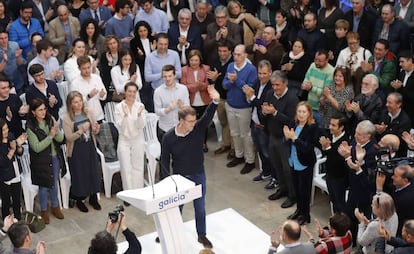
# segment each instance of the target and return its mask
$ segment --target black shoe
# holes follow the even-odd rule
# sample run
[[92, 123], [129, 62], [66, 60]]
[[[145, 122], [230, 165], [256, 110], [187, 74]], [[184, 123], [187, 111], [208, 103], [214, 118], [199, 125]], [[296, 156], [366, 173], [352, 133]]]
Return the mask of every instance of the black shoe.
[[102, 209], [100, 204], [99, 204], [97, 200], [93, 201], [90, 200], [89, 203], [95, 210], [100, 210]]
[[297, 218], [299, 225], [303, 225], [307, 223], [310, 223], [310, 215], [301, 215]]
[[244, 158], [236, 158], [238, 157], [235, 158], [228, 163], [227, 164], [226, 166], [229, 167], [234, 167], [240, 164], [244, 163]]
[[232, 160], [236, 158], [235, 155], [235, 150], [233, 149], [231, 149], [227, 156], [227, 160]]
[[274, 178], [272, 178], [268, 184], [266, 184], [264, 188], [267, 189], [276, 189], [278, 185], [278, 183], [276, 179]]
[[155, 238], [155, 242], [157, 243], [160, 243], [160, 240], [158, 236]]
[[212, 243], [208, 240], [206, 236], [198, 236], [198, 242], [202, 244], [203, 244], [204, 248], [209, 248], [209, 249], [213, 248], [213, 247]]
[[297, 219], [300, 215], [300, 211], [297, 209], [296, 208], [295, 212], [287, 217], [288, 220], [293, 220]]
[[205, 145], [204, 143], [203, 148], [203, 152], [206, 153], [209, 151], [209, 150], [206, 143]]
[[265, 176], [264, 177], [263, 172], [260, 173], [260, 174], [253, 178], [253, 181], [257, 182], [266, 180], [267, 179], [271, 178], [271, 175]]
[[124, 206], [129, 207], [130, 205], [130, 203], [129, 203], [125, 201], [123, 202]]
[[88, 208], [86, 206], [83, 201], [78, 200], [77, 202], [76, 200], [76, 205], [80, 211], [85, 213], [88, 212]]
[[292, 206], [296, 203], [296, 201], [290, 198], [288, 198], [282, 203], [281, 207], [284, 208], [288, 208]]
[[69, 208], [73, 208], [75, 206], [76, 200], [75, 200], [71, 198], [69, 200]]
[[283, 197], [287, 196], [287, 193], [283, 192], [279, 190], [277, 191], [273, 194], [269, 196], [268, 197], [269, 200], [277, 200]]
[[251, 172], [255, 167], [255, 163], [245, 163], [245, 164], [241, 171], [240, 170], [240, 174], [247, 174]]

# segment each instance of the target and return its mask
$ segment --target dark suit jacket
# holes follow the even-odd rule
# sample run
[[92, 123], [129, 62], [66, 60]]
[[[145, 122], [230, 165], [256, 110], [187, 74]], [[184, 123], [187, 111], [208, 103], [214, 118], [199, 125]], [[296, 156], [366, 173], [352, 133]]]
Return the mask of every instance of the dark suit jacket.
[[[52, 9], [54, 13], [53, 14], [47, 21], [48, 22], [55, 18], [57, 16], [56, 7], [57, 9], [57, 4], [61, 4], [66, 2], [58, 1], [56, 1], [56, 3], [52, 5], [50, 1], [48, 0], [41, 0], [43, 10], [43, 14], [46, 14], [49, 9]], [[42, 14], [34, 2], [35, 1], [32, 1], [33, 5], [33, 10], [32, 17], [38, 19], [44, 31], [44, 29], [45, 23], [42, 17]]]
[[[105, 6], [100, 6], [98, 7], [100, 18], [100, 20], [105, 22], [106, 23], [112, 16], [112, 15], [109, 9]], [[79, 16], [80, 23], [82, 26], [82, 23], [86, 20], [90, 18], [94, 19], [94, 17], [91, 13], [91, 9], [89, 7], [81, 12]]]
[[[26, 91], [26, 100], [28, 104], [31, 101], [36, 98], [41, 99], [47, 103], [44, 104], [48, 107], [48, 111], [57, 121], [59, 118], [59, 110], [62, 105], [62, 100], [60, 96], [58, 88], [55, 82], [51, 80], [46, 80], [47, 84], [47, 91], [46, 89], [47, 96], [44, 95], [40, 90], [35, 87], [35, 85], [30, 85]], [[49, 93], [55, 96], [57, 100], [57, 104], [56, 104], [52, 107], [51, 108], [48, 102], [49, 94]]]
[[[400, 20], [395, 20], [389, 27], [389, 33], [388, 38], [389, 46], [389, 50], [396, 55], [403, 50], [410, 49], [409, 30], [408, 25], [404, 22]], [[374, 30], [372, 37], [373, 39], [372, 46], [369, 48], [373, 49], [375, 45], [375, 41], [378, 39], [384, 24], [383, 19], [378, 19], [375, 25]]]
[[[313, 166], [316, 161], [316, 156], [314, 151], [314, 147], [317, 146], [318, 140], [318, 127], [316, 123], [311, 125], [305, 124], [300, 134], [295, 141], [294, 144], [296, 146], [297, 154], [300, 163], [305, 166]], [[289, 141], [290, 145], [292, 142], [290, 139]], [[297, 126], [295, 123], [294, 130]], [[288, 146], [291, 148], [291, 145]]]
[[265, 121], [265, 117], [262, 113], [261, 106], [265, 100], [266, 96], [269, 91], [273, 91], [272, 86], [270, 80], [266, 83], [266, 85], [263, 90], [261, 95], [259, 99], [257, 96], [261, 85], [259, 80], [256, 80], [253, 85], [253, 87], [255, 91], [255, 97], [250, 103], [253, 109], [256, 108], [257, 108], [258, 117], [261, 125], [262, 123], [264, 126]]
[[[411, 123], [414, 123], [414, 105], [413, 107], [414, 99], [414, 75], [411, 75], [407, 80], [406, 86], [400, 88], [395, 91], [398, 92], [403, 96], [403, 103], [402, 107], [403, 109], [408, 115], [411, 121]], [[405, 71], [401, 71], [398, 79], [402, 82], [404, 81], [405, 75]]]
[[[372, 40], [373, 28], [375, 26], [376, 18], [372, 13], [366, 10], [364, 10], [362, 17], [361, 17], [357, 32], [360, 36], [360, 45], [365, 48], [370, 49], [372, 44]], [[345, 19], [349, 22], [350, 26], [350, 31], [352, 31], [353, 27], [353, 23], [354, 13], [352, 9], [345, 13]]]
[[[135, 60], [138, 65], [140, 69], [141, 76], [144, 82], [144, 69], [146, 54], [141, 41], [139, 35], [135, 34], [135, 36], [130, 42], [130, 48], [132, 53], [133, 53]], [[154, 38], [152, 37], [149, 38], [150, 45], [153, 42]], [[143, 55], [139, 55], [138, 53], [138, 49], [140, 49], [143, 53]]]
[[[187, 57], [190, 50], [195, 49], [202, 51], [202, 45], [201, 30], [196, 26], [190, 25], [188, 29], [187, 38], [187, 42], [191, 43], [187, 49], [185, 49], [185, 53]], [[180, 35], [179, 25], [177, 24], [173, 24], [168, 31], [169, 43], [169, 48], [175, 51], [177, 51], [181, 58], [181, 52], [178, 48], [179, 41], [178, 39]]]
[[[414, 29], [414, 4], [411, 2], [410, 6], [409, 6], [406, 14], [403, 20], [404, 22], [405, 20], [406, 24], [411, 28], [409, 29]], [[396, 16], [398, 16], [401, 8], [399, 3], [398, 3], [394, 5]]]
[[383, 122], [387, 127], [385, 131], [380, 135], [383, 136], [387, 134], [392, 134], [396, 135], [400, 137], [404, 131], [409, 131], [411, 127], [411, 121], [407, 113], [403, 110], [401, 110], [401, 111], [397, 118], [395, 118], [392, 122], [387, 110], [383, 110], [382, 114], [378, 123], [379, 124]]

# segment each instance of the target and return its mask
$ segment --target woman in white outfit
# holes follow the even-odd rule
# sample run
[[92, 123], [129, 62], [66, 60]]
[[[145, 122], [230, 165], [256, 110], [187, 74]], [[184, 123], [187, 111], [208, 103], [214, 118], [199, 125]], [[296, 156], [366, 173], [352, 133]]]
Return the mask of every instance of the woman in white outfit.
[[146, 112], [143, 104], [136, 101], [138, 90], [138, 85], [134, 82], [129, 82], [124, 85], [125, 99], [123, 100], [115, 106], [115, 124], [119, 132], [119, 137], [117, 153], [121, 169], [121, 177], [124, 191], [125, 190], [140, 188], [144, 187], [144, 136], [143, 131], [145, 124], [145, 116]]
[[[119, 56], [120, 60], [118, 65], [114, 66], [111, 70], [111, 75], [112, 83], [115, 89], [117, 94], [121, 94], [124, 93], [124, 88], [126, 83], [131, 82], [135, 83], [140, 91], [142, 87], [142, 82], [140, 69], [134, 60], [132, 53], [128, 50], [122, 50]], [[139, 92], [137, 92], [136, 101], [140, 102]]]

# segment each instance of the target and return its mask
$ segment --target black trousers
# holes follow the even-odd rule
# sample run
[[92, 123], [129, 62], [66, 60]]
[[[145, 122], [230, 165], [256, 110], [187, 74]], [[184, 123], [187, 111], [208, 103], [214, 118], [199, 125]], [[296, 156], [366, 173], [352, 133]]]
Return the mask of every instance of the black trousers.
[[3, 220], [6, 216], [10, 215], [10, 208], [12, 205], [14, 217], [19, 220], [21, 219], [21, 193], [22, 189], [21, 184], [20, 182], [11, 184], [12, 185], [8, 185], [1, 181], [0, 186], [0, 194], [2, 201], [2, 214]]
[[299, 214], [301, 215], [308, 216], [310, 213], [310, 202], [311, 192], [313, 177], [313, 164], [312, 166], [308, 166], [308, 167], [301, 171], [293, 170], [292, 168], [292, 174], [293, 184], [295, 189], [297, 202], [297, 209], [299, 210]]

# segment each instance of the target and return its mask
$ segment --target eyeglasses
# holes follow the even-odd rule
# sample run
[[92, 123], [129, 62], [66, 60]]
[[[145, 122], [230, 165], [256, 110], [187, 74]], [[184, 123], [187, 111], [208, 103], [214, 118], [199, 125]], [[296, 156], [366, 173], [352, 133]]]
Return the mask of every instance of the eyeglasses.
[[214, 18], [219, 19], [224, 19], [228, 17], [226, 16], [217, 16]]
[[348, 43], [348, 45], [355, 45], [359, 43], [358, 41], [351, 41], [353, 42], [350, 41], [346, 43]]

